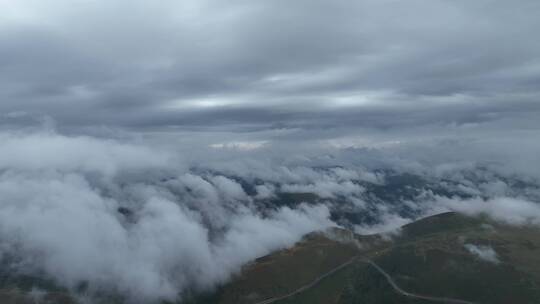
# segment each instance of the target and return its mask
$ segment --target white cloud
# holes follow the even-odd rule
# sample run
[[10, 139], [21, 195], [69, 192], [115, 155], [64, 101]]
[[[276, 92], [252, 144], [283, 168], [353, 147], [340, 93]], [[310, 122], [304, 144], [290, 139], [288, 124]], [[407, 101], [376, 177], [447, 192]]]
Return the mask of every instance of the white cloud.
[[225, 149], [236, 150], [245, 151], [256, 150], [264, 147], [268, 145], [269, 145], [269, 141], [233, 141], [235, 142], [215, 143], [210, 145], [211, 148], [218, 149]]
[[222, 195], [224, 199], [229, 200], [248, 200], [248, 197], [242, 188], [241, 185], [236, 182], [235, 181], [220, 175], [216, 176], [209, 178], [213, 184], [218, 190]]
[[275, 186], [274, 186], [270, 184], [262, 184], [264, 185], [259, 185], [255, 186], [255, 189], [257, 193], [256, 198], [260, 199], [264, 199], [271, 198], [275, 196], [275, 190], [276, 192]]
[[481, 198], [462, 199], [442, 197], [436, 197], [435, 206], [441, 208], [445, 208], [448, 210], [455, 211], [469, 215], [478, 215], [485, 214], [495, 220], [515, 225], [524, 225], [529, 224], [540, 225], [540, 206], [536, 203], [521, 199], [506, 197], [497, 197], [485, 200]]
[[73, 171], [94, 172], [106, 175], [114, 175], [120, 169], [124, 171], [148, 168], [165, 168], [179, 165], [179, 160], [164, 151], [152, 150], [147, 147], [121, 143], [110, 140], [101, 140], [85, 136], [71, 137], [61, 136], [54, 133], [40, 133], [26, 134], [0, 133], [0, 142], [2, 142], [2, 149], [0, 149], [0, 169], [31, 170], [51, 170], [68, 172]]
[[485, 261], [497, 264], [501, 262], [500, 261], [497, 254], [493, 248], [489, 246], [478, 245], [470, 244], [465, 244], [464, 247], [472, 254]]
[[388, 236], [399, 234], [401, 231], [401, 227], [411, 222], [412, 220], [408, 218], [404, 218], [398, 215], [389, 213], [383, 213], [379, 218], [380, 222], [375, 224], [369, 225], [355, 225], [353, 230], [357, 233], [362, 235], [366, 235], [382, 233]]
[[[226, 280], [244, 264], [259, 256], [293, 244], [306, 233], [332, 226], [326, 206], [301, 206], [297, 209], [279, 208], [263, 216], [248, 208], [250, 199], [237, 182], [223, 176], [210, 176], [206, 179], [185, 172], [180, 164], [169, 168], [163, 152], [109, 140], [90, 138], [67, 137], [55, 134], [1, 134], [8, 147], [0, 152], [0, 239], [0, 256], [11, 252], [23, 260], [18, 265], [28, 272], [43, 271], [62, 285], [74, 289], [82, 282], [88, 282], [90, 293], [97, 291], [119, 292], [133, 299], [143, 300], [174, 299], [187, 288], [210, 288]], [[127, 208], [131, 214], [124, 215], [117, 211], [119, 207]]]

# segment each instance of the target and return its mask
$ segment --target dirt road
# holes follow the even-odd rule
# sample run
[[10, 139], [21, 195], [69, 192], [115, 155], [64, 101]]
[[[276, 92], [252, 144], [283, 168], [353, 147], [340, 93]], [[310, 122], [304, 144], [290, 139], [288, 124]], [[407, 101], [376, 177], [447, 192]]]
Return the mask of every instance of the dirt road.
[[477, 304], [477, 303], [465, 300], [431, 296], [408, 292], [399, 287], [390, 275], [374, 262], [367, 259], [363, 259], [359, 256], [355, 256], [348, 261], [340, 265], [326, 273], [318, 277], [312, 282], [297, 289], [285, 295], [271, 298], [255, 303], [253, 304], [269, 304], [292, 297], [309, 289], [316, 285], [321, 281], [347, 266], [357, 261], [359, 262], [366, 263], [375, 268], [380, 274], [384, 276], [391, 287], [398, 293], [406, 297], [419, 299], [442, 303], [453, 304]]

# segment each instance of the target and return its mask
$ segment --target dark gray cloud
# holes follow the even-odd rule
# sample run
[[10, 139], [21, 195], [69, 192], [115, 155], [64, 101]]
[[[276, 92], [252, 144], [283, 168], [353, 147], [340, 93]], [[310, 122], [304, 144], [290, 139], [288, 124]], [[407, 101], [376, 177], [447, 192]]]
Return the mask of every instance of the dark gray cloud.
[[540, 5], [535, 1], [504, 3], [497, 1], [336, 1], [231, 1], [226, 3], [215, 1], [163, 1], [157, 4], [134, 1], [81, 1], [74, 3], [61, 0], [39, 2], [27, 0], [1, 3], [0, 40], [0, 110], [4, 113], [26, 113], [32, 117], [50, 117], [61, 128], [73, 131], [98, 126], [132, 129], [137, 131], [214, 129], [249, 132], [285, 128], [298, 130], [329, 129], [352, 132], [369, 129], [380, 130], [411, 128], [444, 124], [482, 123], [506, 120], [533, 122], [539, 116], [540, 44], [534, 37], [540, 26], [538, 19]]

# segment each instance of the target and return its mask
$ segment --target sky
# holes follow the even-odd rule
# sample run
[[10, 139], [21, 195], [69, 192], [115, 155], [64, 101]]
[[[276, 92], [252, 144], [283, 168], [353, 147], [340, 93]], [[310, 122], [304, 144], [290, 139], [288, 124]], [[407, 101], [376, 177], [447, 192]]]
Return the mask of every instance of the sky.
[[[425, 0], [296, 0], [229, 0], [144, 1], [140, 0], [0, 0], [0, 264], [16, 274], [42, 275], [78, 295], [82, 281], [88, 288], [84, 295], [119, 294], [133, 304], [182, 299], [191, 291], [210, 290], [229, 280], [250, 260], [292, 245], [307, 233], [339, 225], [330, 215], [339, 208], [371, 216], [373, 221], [350, 226], [358, 233], [386, 232], [423, 216], [449, 211], [472, 215], [483, 214], [512, 225], [540, 225], [540, 38], [540, 3], [536, 0], [505, 1]], [[423, 179], [413, 199], [378, 201], [370, 191], [403, 172]], [[270, 205], [282, 194], [313, 192], [321, 199], [316, 204]], [[496, 262], [498, 257], [489, 248], [470, 247], [470, 253]], [[403, 216], [402, 208], [414, 211], [412, 216]], [[431, 190], [445, 189], [446, 196]]]
[[159, 1], [127, 1], [1, 0], [0, 6], [0, 123], [3, 128], [17, 128], [48, 124], [65, 133], [102, 135], [116, 132], [181, 134], [188, 131], [198, 133], [207, 145], [250, 141], [259, 142], [323, 141], [334, 144], [354, 146], [414, 138], [458, 136], [462, 133], [489, 136], [499, 132], [537, 132], [539, 125], [540, 40], [534, 38], [540, 27], [540, 4], [533, 0], [525, 0], [515, 3], [488, 0], [474, 1], [415, 0], [406, 2], [386, 0], [338, 1]]

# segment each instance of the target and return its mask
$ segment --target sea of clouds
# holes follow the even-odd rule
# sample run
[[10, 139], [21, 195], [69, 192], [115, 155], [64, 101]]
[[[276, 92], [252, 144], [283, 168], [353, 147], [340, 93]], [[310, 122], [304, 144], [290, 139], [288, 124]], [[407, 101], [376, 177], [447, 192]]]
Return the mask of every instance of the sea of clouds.
[[[339, 209], [372, 215], [376, 222], [354, 223], [347, 227], [362, 233], [374, 233], [392, 230], [417, 218], [445, 211], [455, 211], [471, 215], [486, 214], [497, 220], [516, 225], [540, 224], [539, 192], [535, 176], [511, 171], [505, 166], [479, 170], [477, 165], [467, 160], [461, 162], [442, 160], [437, 164], [418, 160], [404, 160], [402, 151], [390, 153], [368, 149], [347, 149], [315, 155], [288, 155], [286, 162], [263, 151], [240, 151], [233, 147], [209, 147], [210, 151], [198, 160], [170, 147], [146, 144], [140, 141], [64, 135], [52, 131], [2, 132], [0, 138], [0, 259], [11, 274], [40, 275], [82, 296], [103, 293], [121, 294], [130, 303], [180, 299], [190, 292], [212, 289], [231, 278], [245, 264], [272, 251], [291, 246], [307, 233], [343, 224], [332, 217], [332, 210]], [[366, 185], [385, 185], [389, 168], [397, 172], [410, 172], [441, 185], [456, 195], [442, 195], [422, 188], [415, 198], [395, 202], [373, 201]], [[282, 193], [313, 193], [319, 198], [316, 202], [274, 206], [267, 204]], [[399, 212], [400, 205], [416, 212], [408, 216]]]

